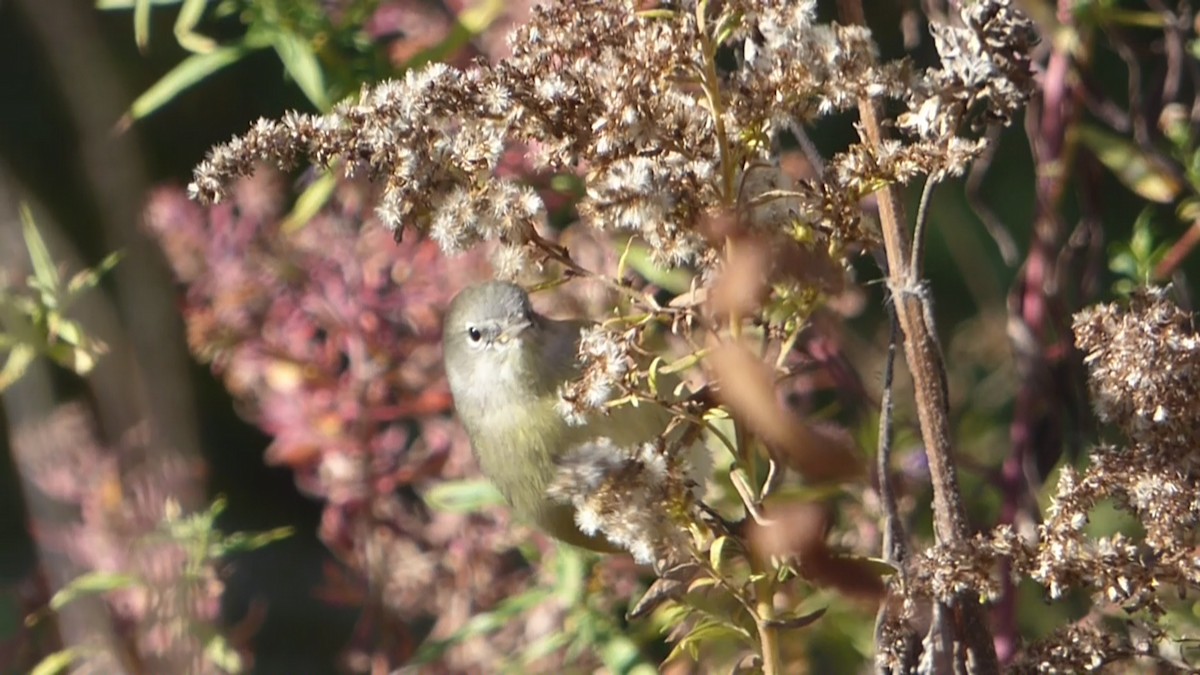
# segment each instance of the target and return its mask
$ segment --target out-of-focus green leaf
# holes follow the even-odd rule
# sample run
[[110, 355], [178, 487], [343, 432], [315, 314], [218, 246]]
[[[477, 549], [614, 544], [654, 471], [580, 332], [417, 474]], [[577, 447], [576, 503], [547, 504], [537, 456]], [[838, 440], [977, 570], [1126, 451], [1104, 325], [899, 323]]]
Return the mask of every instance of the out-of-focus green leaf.
[[625, 673], [629, 675], [654, 675], [658, 670], [646, 661], [637, 645], [618, 631], [612, 631], [607, 635], [597, 651], [600, 659], [611, 673]]
[[636, 271], [649, 282], [667, 290], [676, 295], [684, 293], [690, 289], [693, 278], [691, 273], [683, 269], [665, 270], [654, 264], [651, 258], [649, 247], [640, 241], [636, 241], [630, 245], [626, 259], [628, 266]]
[[61, 650], [48, 655], [44, 658], [30, 671], [30, 675], [56, 675], [65, 671], [79, 657], [80, 653], [77, 648], [72, 647]]
[[499, 629], [517, 617], [550, 597], [548, 589], [534, 588], [502, 601], [494, 610], [476, 615], [451, 636], [441, 640], [427, 640], [419, 649], [410, 662], [413, 666], [431, 663], [437, 659], [450, 647], [474, 636], [489, 633]]
[[17, 344], [10, 351], [3, 367], [0, 371], [0, 391], [3, 391], [9, 387], [24, 374], [37, 355], [37, 351], [33, 346], [26, 344]]
[[58, 610], [79, 597], [104, 593], [118, 589], [129, 588], [139, 585], [138, 579], [132, 575], [95, 571], [86, 573], [74, 579], [53, 595], [49, 603], [52, 609]]
[[186, 58], [139, 96], [132, 104], [118, 127], [125, 128], [134, 121], [143, 118], [162, 107], [185, 90], [226, 67], [235, 63], [254, 51], [270, 45], [248, 39], [241, 43], [222, 47], [207, 53], [193, 55]]
[[501, 495], [491, 483], [484, 479], [439, 482], [424, 493], [425, 504], [436, 510], [451, 513], [475, 513], [494, 506], [499, 506], [504, 503]]
[[271, 42], [288, 73], [318, 110], [325, 111], [329, 109], [329, 102], [322, 68], [310, 42], [302, 37], [285, 30], [271, 32]]
[[686, 653], [694, 660], [698, 659], [700, 646], [707, 643], [714, 643], [732, 640], [750, 646], [755, 644], [753, 637], [744, 629], [738, 626], [707, 618], [678, 642], [664, 661], [665, 663]]
[[404, 64], [406, 69], [413, 69], [431, 62], [442, 61], [457, 51], [489, 26], [505, 8], [506, 4], [505, 0], [479, 0], [458, 14], [456, 22], [447, 36], [438, 43], [418, 53]]
[[104, 274], [112, 270], [124, 255], [119, 251], [110, 254], [94, 267], [83, 270], [72, 276], [67, 285], [67, 294], [72, 296], [95, 287]]
[[23, 227], [23, 233], [26, 245], [34, 270], [34, 277], [41, 285], [43, 290], [51, 290], [57, 288], [59, 281], [58, 271], [38, 230], [30, 209], [26, 204], [22, 204], [19, 209]]
[[1080, 139], [1111, 172], [1127, 187], [1143, 198], [1158, 203], [1169, 203], [1177, 197], [1182, 187], [1178, 179], [1130, 140], [1094, 126], [1081, 125], [1078, 131]]
[[222, 635], [214, 635], [205, 646], [204, 653], [207, 660], [228, 673], [239, 673], [244, 671], [245, 665], [241, 657], [237, 652]]
[[821, 608], [812, 612], [805, 614], [795, 614], [791, 613], [782, 615], [766, 622], [770, 626], [787, 630], [797, 629], [810, 625], [822, 617], [826, 612], [827, 608]]
[[207, 0], [184, 0], [178, 14], [173, 30], [179, 44], [193, 53], [209, 53], [217, 48], [216, 41], [194, 31], [202, 16]]
[[1194, 222], [1200, 219], [1200, 198], [1191, 197], [1182, 201], [1177, 211], [1179, 218], [1185, 222]]
[[89, 346], [78, 347], [65, 342], [58, 342], [47, 345], [45, 349], [46, 355], [56, 363], [80, 375], [85, 375], [93, 369], [96, 363], [96, 357], [104, 350], [93, 348]]
[[1132, 10], [1115, 7], [1098, 7], [1095, 13], [1096, 22], [1107, 25], [1115, 25], [1159, 29], [1166, 25], [1164, 16], [1157, 12]]
[[[101, 10], [129, 10], [135, 8], [135, 4], [143, 0], [97, 0], [95, 7]], [[186, 0], [149, 0], [149, 5], [160, 6], [166, 6], [178, 4]]]
[[150, 18], [151, 0], [135, 0], [133, 13], [134, 19], [134, 32], [135, 42], [139, 50], [144, 53], [147, 49], [149, 45], [150, 29]]
[[735, 557], [739, 548], [738, 542], [734, 539], [728, 536], [720, 536], [714, 541], [709, 550], [710, 562], [712, 569], [718, 573], [723, 575], [726, 568], [726, 563]]
[[291, 234], [299, 230], [313, 218], [328, 201], [338, 184], [336, 172], [331, 170], [325, 172], [316, 180], [306, 187], [296, 201], [292, 209], [280, 225], [280, 231], [284, 234]]
[[223, 538], [221, 542], [210, 547], [209, 553], [210, 557], [218, 558], [230, 553], [248, 551], [258, 549], [277, 541], [290, 537], [294, 534], [295, 530], [291, 525], [260, 532], [235, 532]]

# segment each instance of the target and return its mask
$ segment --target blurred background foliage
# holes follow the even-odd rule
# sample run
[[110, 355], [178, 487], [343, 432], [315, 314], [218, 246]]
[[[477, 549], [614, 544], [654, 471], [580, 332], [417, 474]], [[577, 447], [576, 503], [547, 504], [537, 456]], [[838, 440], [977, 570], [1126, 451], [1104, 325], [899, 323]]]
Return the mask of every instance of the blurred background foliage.
[[[529, 10], [526, 2], [342, 0], [97, 0], [0, 0], [0, 180], [5, 186], [0, 217], [18, 222], [16, 202], [28, 199], [52, 252], [70, 271], [111, 268], [114, 250], [124, 258], [100, 283], [115, 327], [96, 329], [96, 340], [116, 347], [113, 369], [141, 373], [142, 387], [51, 371], [47, 379], [56, 399], [81, 399], [101, 410], [103, 432], [113, 441], [139, 416], [155, 420], [170, 448], [203, 459], [202, 490], [192, 508], [224, 494], [218, 526], [226, 532], [292, 527], [293, 535], [249, 552], [227, 551], [219, 614], [261, 673], [335, 672], [370, 669], [375, 632], [345, 587], [330, 588], [331, 571], [347, 561], [331, 552], [326, 487], [303, 485], [304, 461], [284, 452], [263, 433], [208, 367], [187, 356], [180, 287], [142, 224], [153, 193], [169, 202], [211, 146], [245, 130], [258, 117], [278, 118], [287, 110], [321, 111], [363, 86], [430, 62], [504, 57], [504, 33]], [[1004, 517], [1000, 469], [1010, 455], [1015, 393], [1031, 379], [1013, 359], [1011, 311], [1039, 245], [1053, 266], [1059, 248], [1086, 245], [1058, 286], [1053, 310], [1066, 317], [1081, 305], [1124, 294], [1151, 279], [1174, 281], [1185, 299], [1199, 263], [1189, 252], [1200, 237], [1200, 153], [1193, 79], [1164, 91], [1177, 70], [1197, 71], [1197, 42], [1189, 8], [1172, 15], [1153, 0], [1085, 0], [1064, 4], [1022, 3], [1043, 29], [1042, 68], [1062, 55], [1073, 69], [1071, 115], [1057, 126], [1059, 148], [1038, 168], [1029, 147], [1046, 141], [1047, 110], [1032, 111], [1025, 127], [1004, 130], [986, 171], [943, 185], [933, 198], [927, 268], [947, 356], [963, 486], [974, 523], [987, 526]], [[552, 595], [566, 608], [543, 619], [575, 630], [542, 632], [501, 664], [519, 671], [564, 648], [577, 654], [600, 646], [595, 659], [615, 672], [640, 672], [667, 655], [654, 625], [624, 625], [618, 618], [638, 582], [629, 569], [602, 567], [541, 543], [515, 547], [520, 592], [470, 605], [475, 616], [450, 634], [421, 641], [426, 624], [394, 649], [434, 664], [469, 637], [493, 634]], [[13, 443], [0, 468], [0, 669], [36, 662], [45, 648], [13, 646], [26, 614], [50, 597], [37, 573], [31, 529], [40, 500], [23, 498]], [[871, 611], [834, 598], [813, 599], [831, 610], [803, 634], [809, 672], [849, 672], [871, 651]], [[1066, 356], [1038, 376], [1055, 392], [1041, 399], [1037, 432], [1053, 436], [1039, 447], [1066, 448], [1070, 457], [1097, 436], [1078, 393], [1082, 374]], [[843, 325], [821, 327], [875, 391], [888, 329], [878, 286], [865, 286]], [[887, 57], [910, 53], [920, 64], [932, 61], [921, 9], [905, 1], [878, 0], [866, 12]], [[279, 238], [302, 228], [338, 190], [354, 190], [310, 171], [282, 177], [273, 197]], [[1049, 607], [1023, 587], [1015, 603], [1022, 635], [1043, 635], [1078, 611], [1069, 601]], [[896, 445], [908, 459], [907, 500], [916, 524], [928, 524], [928, 493], [914, 434], [902, 431]], [[478, 509], [494, 502], [463, 481], [429, 495], [436, 508], [479, 522]], [[4, 234], [0, 263], [23, 280], [27, 250], [39, 280], [53, 276], [36, 244]], [[838, 416], [837, 391], [820, 373], [788, 393], [812, 413]], [[834, 120], [809, 131], [823, 155], [846, 144], [851, 125]], [[568, 221], [574, 182], [558, 178], [542, 186], [562, 198], [551, 214]], [[864, 509], [850, 505], [837, 518], [834, 529], [853, 543]], [[106, 410], [105, 398], [123, 396], [124, 386], [135, 387], [136, 411]], [[866, 448], [874, 447], [872, 418], [853, 426]], [[17, 411], [6, 406], [4, 439], [14, 437]], [[1044, 477], [1059, 458], [1033, 457]], [[1038, 175], [1061, 186], [1053, 196], [1039, 189]], [[478, 258], [468, 260], [476, 279], [487, 274]], [[1097, 514], [1096, 527], [1119, 527]], [[454, 433], [432, 425], [421, 433]], [[863, 279], [876, 274], [864, 260]]]

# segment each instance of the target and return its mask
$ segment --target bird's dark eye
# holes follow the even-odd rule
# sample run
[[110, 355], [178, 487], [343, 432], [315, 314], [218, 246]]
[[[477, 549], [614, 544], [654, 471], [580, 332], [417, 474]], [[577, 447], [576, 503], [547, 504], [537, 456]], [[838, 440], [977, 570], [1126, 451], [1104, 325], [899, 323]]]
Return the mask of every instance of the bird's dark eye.
[[479, 342], [482, 338], [482, 334], [478, 328], [471, 326], [473, 327], [468, 327], [467, 332], [469, 339], [473, 342]]

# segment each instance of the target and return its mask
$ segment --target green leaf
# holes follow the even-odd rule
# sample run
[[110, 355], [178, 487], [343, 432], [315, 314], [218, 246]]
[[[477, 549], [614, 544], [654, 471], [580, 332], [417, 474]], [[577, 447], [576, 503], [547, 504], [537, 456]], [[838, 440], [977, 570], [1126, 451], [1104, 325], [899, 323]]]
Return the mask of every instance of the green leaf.
[[582, 550], [568, 546], [561, 546], [557, 548], [555, 559], [555, 593], [564, 606], [574, 606], [579, 604], [585, 599], [587, 572], [586, 555]]
[[241, 657], [222, 635], [214, 635], [205, 646], [204, 653], [206, 660], [229, 673], [239, 673], [244, 671], [244, 664]]
[[424, 494], [425, 503], [435, 510], [450, 513], [476, 513], [490, 507], [503, 505], [503, 498], [491, 483], [482, 479], [439, 482], [428, 489]]
[[80, 375], [85, 375], [93, 369], [96, 363], [96, 353], [85, 347], [77, 347], [64, 342], [47, 345], [45, 350], [48, 357], [56, 363]]
[[255, 43], [248, 39], [240, 43], [219, 48], [207, 53], [195, 54], [186, 58], [139, 96], [130, 107], [119, 127], [126, 127], [133, 121], [143, 118], [161, 108], [185, 90], [217, 72], [237, 62], [249, 54], [268, 45]]
[[67, 292], [69, 296], [77, 294], [95, 287], [106, 273], [112, 270], [123, 257], [123, 253], [118, 251], [108, 255], [94, 267], [84, 270], [72, 276], [67, 285]]
[[202, 16], [207, 0], [184, 0], [178, 14], [173, 30], [177, 40], [181, 46], [195, 53], [208, 53], [214, 51], [217, 47], [217, 43], [210, 38], [194, 31]]
[[418, 53], [404, 64], [405, 69], [413, 69], [431, 62], [444, 60], [490, 26], [506, 7], [506, 0], [479, 0], [459, 13], [456, 22], [447, 36], [433, 46]]
[[324, 78], [324, 73], [310, 42], [306, 39], [286, 30], [272, 31], [271, 42], [288, 73], [306, 96], [319, 111], [327, 111], [330, 106]]
[[151, 0], [135, 0], [134, 9], [134, 30], [135, 42], [138, 47], [139, 51], [145, 53], [149, 45], [150, 27], [150, 16]]
[[34, 270], [34, 278], [40, 283], [40, 287], [45, 290], [57, 289], [59, 282], [59, 276], [58, 271], [39, 232], [30, 209], [27, 204], [22, 203], [20, 207], [20, 214], [23, 226], [23, 233], [26, 245]]
[[798, 629], [810, 625], [822, 617], [826, 612], [828, 608], [821, 608], [807, 614], [785, 614], [773, 619], [767, 620], [765, 623], [769, 626], [786, 630]]
[[44, 658], [30, 671], [30, 675], [56, 675], [65, 671], [79, 656], [80, 652], [77, 648], [71, 647], [53, 653], [48, 655]]
[[668, 662], [685, 652], [694, 660], [698, 659], [700, 647], [704, 644], [725, 642], [731, 640], [750, 646], [755, 644], [753, 637], [741, 627], [711, 619], [706, 619], [700, 623], [689, 633], [678, 642], [664, 662]]
[[76, 578], [54, 594], [49, 603], [52, 609], [58, 610], [78, 598], [87, 595], [100, 594], [115, 590], [134, 587], [140, 584], [136, 577], [126, 574], [94, 571], [86, 573]]
[[1200, 219], [1200, 198], [1190, 197], [1181, 202], [1177, 210], [1177, 214], [1180, 219], [1186, 222], [1193, 222]]
[[231, 552], [240, 552], [258, 549], [280, 540], [290, 537], [294, 534], [295, 530], [291, 525], [260, 532], [235, 532], [225, 537], [218, 543], [211, 545], [208, 555], [213, 558], [219, 558]]
[[11, 349], [3, 367], [0, 371], [0, 391], [4, 391], [24, 374], [37, 355], [37, 351], [33, 346], [26, 344], [18, 344]]
[[712, 569], [718, 573], [723, 575], [726, 567], [726, 563], [734, 558], [737, 554], [739, 547], [738, 542], [734, 539], [728, 536], [719, 536], [713, 543], [710, 548], [709, 553], [710, 562]]
[[298, 198], [291, 211], [281, 223], [280, 230], [283, 234], [291, 234], [300, 229], [312, 219], [328, 201], [338, 184], [336, 173], [332, 171], [326, 171], [316, 180], [308, 186]]
[[652, 675], [658, 671], [645, 661], [638, 646], [632, 640], [615, 631], [605, 636], [605, 640], [599, 645], [597, 652], [600, 659], [610, 672], [617, 673], [625, 673], [631, 675]]
[[631, 244], [627, 258], [628, 265], [649, 282], [664, 289], [676, 295], [682, 294], [690, 289], [693, 278], [693, 274], [683, 269], [665, 270], [655, 265], [651, 258], [650, 248], [643, 243], [638, 241]]
[[424, 643], [410, 661], [411, 665], [420, 665], [430, 663], [439, 658], [448, 648], [473, 636], [487, 634], [505, 626], [518, 616], [549, 598], [551, 594], [547, 589], [533, 588], [503, 601], [492, 611], [476, 615], [452, 635], [442, 640], [429, 640]]
[[75, 321], [61, 318], [54, 322], [53, 337], [71, 346], [79, 346], [86, 344], [87, 340], [80, 325]]
[[[141, 0], [97, 0], [96, 4], [96, 8], [105, 11], [134, 9], [136, 3], [143, 1]], [[157, 6], [165, 6], [179, 4], [182, 0], [149, 0], [149, 4]]]
[[1078, 131], [1080, 139], [1107, 168], [1114, 173], [1120, 182], [1143, 198], [1158, 203], [1169, 203], [1177, 197], [1182, 188], [1179, 180], [1151, 156], [1145, 153], [1132, 141], [1097, 127], [1089, 125], [1080, 125]]

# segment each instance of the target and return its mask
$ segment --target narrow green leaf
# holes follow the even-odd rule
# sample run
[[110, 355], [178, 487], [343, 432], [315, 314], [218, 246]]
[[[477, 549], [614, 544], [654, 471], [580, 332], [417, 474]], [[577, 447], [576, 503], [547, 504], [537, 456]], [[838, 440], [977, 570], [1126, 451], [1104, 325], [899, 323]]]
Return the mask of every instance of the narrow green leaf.
[[404, 64], [404, 69], [413, 69], [431, 62], [444, 60], [490, 26], [506, 7], [506, 0], [479, 0], [458, 14], [456, 22], [447, 36], [433, 46], [418, 53]]
[[626, 673], [630, 675], [651, 675], [657, 671], [646, 662], [637, 646], [634, 642], [617, 631], [604, 637], [607, 638], [599, 645], [598, 654], [602, 663], [613, 673]]
[[76, 321], [68, 319], [59, 319], [54, 326], [53, 336], [65, 343], [72, 346], [81, 346], [81, 344], [86, 342], [82, 327]]
[[247, 42], [221, 47], [208, 53], [191, 55], [182, 61], [138, 97], [130, 107], [121, 126], [126, 126], [133, 121], [143, 118], [161, 108], [182, 92], [209, 76], [237, 62], [247, 55], [267, 45], [257, 45]]
[[1177, 197], [1182, 188], [1179, 180], [1151, 156], [1145, 153], [1132, 141], [1097, 127], [1089, 125], [1081, 125], [1078, 130], [1079, 138], [1108, 169], [1113, 172], [1121, 183], [1145, 199], [1159, 203], [1169, 203]]
[[337, 174], [333, 171], [326, 171], [316, 180], [306, 187], [297, 200], [291, 211], [282, 222], [280, 226], [281, 232], [285, 234], [291, 234], [299, 230], [312, 219], [329, 200], [337, 186]]
[[[97, 0], [96, 4], [96, 8], [105, 11], [134, 9], [136, 3], [143, 0]], [[165, 6], [179, 4], [182, 0], [149, 0], [149, 4], [157, 6]]]
[[272, 33], [271, 39], [274, 47], [287, 72], [314, 106], [321, 111], [327, 111], [330, 107], [323, 71], [311, 44], [307, 39], [285, 30], [280, 30]]
[[202, 16], [207, 0], [184, 0], [173, 28], [176, 38], [180, 45], [194, 53], [208, 53], [214, 51], [217, 47], [217, 43], [210, 38], [194, 31]]
[[261, 532], [237, 532], [223, 538], [221, 542], [210, 547], [209, 556], [213, 558], [220, 558], [232, 552], [248, 551], [258, 549], [280, 540], [290, 537], [294, 534], [295, 530], [292, 526], [285, 526]]
[[18, 344], [12, 348], [0, 373], [0, 392], [4, 391], [24, 374], [37, 355], [36, 349], [28, 344]]
[[114, 590], [137, 586], [139, 582], [136, 577], [125, 574], [95, 571], [83, 574], [70, 582], [53, 595], [49, 603], [51, 608], [57, 610], [81, 596], [105, 593]]
[[691, 287], [693, 274], [683, 269], [665, 270], [654, 264], [649, 247], [641, 242], [635, 242], [630, 248], [627, 260], [630, 267], [651, 283], [677, 295], [687, 292]]
[[94, 288], [105, 274], [113, 269], [123, 256], [123, 253], [118, 251], [108, 255], [94, 267], [83, 270], [72, 276], [67, 285], [67, 292], [69, 296]]
[[1097, 17], [1102, 23], [1153, 29], [1161, 29], [1165, 24], [1165, 17], [1157, 12], [1120, 9], [1115, 7], [1107, 7], [1097, 11]]
[[23, 233], [26, 245], [34, 270], [34, 278], [41, 284], [44, 289], [57, 289], [59, 282], [59, 274], [33, 218], [32, 212], [27, 204], [21, 203], [20, 212], [23, 228]]
[[659, 369], [665, 361], [661, 356], [656, 356], [651, 363], [648, 369], [647, 382], [651, 395], [658, 397], [658, 375]]
[[150, 12], [151, 4], [150, 0], [135, 0], [134, 9], [134, 30], [135, 42], [140, 52], [145, 53], [149, 45], [150, 29]]
[[61, 650], [48, 655], [44, 658], [30, 671], [30, 675], [56, 675], [65, 671], [79, 656], [79, 649], [71, 647]]
[[740, 548], [738, 542], [734, 539], [728, 536], [722, 536], [714, 540], [709, 552], [711, 567], [719, 574], [723, 574], [729, 562], [737, 555]]
[[245, 664], [239, 654], [222, 635], [214, 635], [205, 646], [204, 653], [207, 660], [228, 673], [238, 673], [243, 672]]
[[477, 513], [489, 507], [503, 505], [503, 498], [493, 485], [488, 481], [480, 479], [440, 482], [426, 490], [424, 497], [426, 504], [435, 510], [450, 513]]
[[826, 612], [827, 608], [821, 608], [807, 614], [786, 614], [774, 619], [769, 620], [765, 622], [769, 626], [788, 630], [801, 628], [810, 625], [822, 617]]

